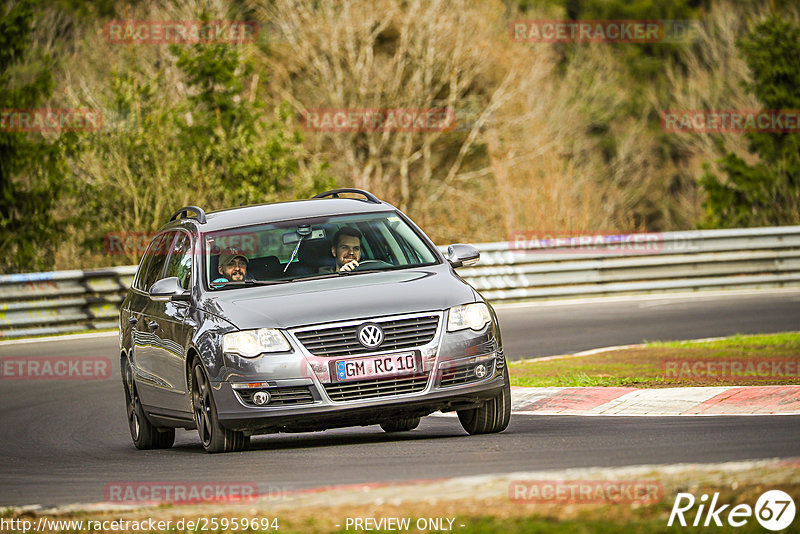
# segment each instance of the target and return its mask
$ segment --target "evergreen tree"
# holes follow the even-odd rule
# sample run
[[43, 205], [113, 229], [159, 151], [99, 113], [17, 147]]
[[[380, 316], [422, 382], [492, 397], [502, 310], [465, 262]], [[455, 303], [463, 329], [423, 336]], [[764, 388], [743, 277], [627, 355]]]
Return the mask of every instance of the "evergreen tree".
[[[298, 152], [302, 141], [299, 132], [291, 130], [285, 122], [289, 115], [286, 110], [281, 110], [277, 121], [267, 121], [265, 108], [255, 93], [257, 82], [245, 89], [243, 81], [253, 81], [254, 67], [242, 55], [238, 47], [225, 44], [200, 44], [189, 47], [173, 47], [173, 52], [178, 59], [177, 65], [184, 71], [190, 93], [185, 112], [179, 115], [180, 145], [187, 159], [198, 163], [200, 167], [212, 171], [210, 178], [219, 193], [219, 202], [227, 206], [274, 201], [289, 193], [301, 196], [306, 192], [294, 180], [299, 170]], [[313, 189], [327, 185], [329, 180], [315, 172]]]
[[[52, 268], [60, 233], [59, 222], [54, 219], [54, 209], [67, 186], [70, 173], [66, 163], [65, 154], [73, 144], [74, 134], [62, 134], [55, 139], [33, 132], [15, 131], [10, 117], [6, 116], [0, 131], [0, 251], [0, 272], [34, 271]], [[37, 109], [43, 106], [53, 91], [52, 59], [36, 52], [31, 36], [35, 21], [34, 10], [38, 3], [32, 0], [22, 0], [15, 3], [5, 3], [0, 14], [0, 110], [4, 111]]]
[[[700, 181], [707, 194], [705, 227], [731, 227], [800, 224], [800, 133], [747, 133], [750, 152], [759, 156], [759, 161], [752, 166], [731, 152], [721, 160], [721, 167], [727, 175], [727, 180], [721, 180], [708, 170]], [[794, 110], [795, 115], [800, 108], [800, 26], [774, 16], [756, 26], [739, 44], [752, 74], [752, 82], [748, 85], [766, 110]]]

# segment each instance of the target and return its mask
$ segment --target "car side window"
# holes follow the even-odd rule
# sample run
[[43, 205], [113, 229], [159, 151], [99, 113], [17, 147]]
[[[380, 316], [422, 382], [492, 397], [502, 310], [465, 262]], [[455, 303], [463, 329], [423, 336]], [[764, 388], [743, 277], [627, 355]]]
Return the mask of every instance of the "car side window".
[[188, 289], [191, 276], [192, 261], [191, 240], [187, 234], [181, 232], [173, 243], [166, 269], [165, 277], [177, 277], [180, 281], [181, 287]]
[[144, 287], [147, 270], [153, 258], [155, 251], [164, 237], [163, 234], [155, 237], [148, 246], [143, 256], [136, 276], [133, 283], [133, 287], [138, 290], [144, 291]]
[[[154, 244], [152, 248], [152, 258], [144, 274], [144, 279], [141, 285], [142, 291], [148, 291], [152, 284], [160, 279], [167, 259], [168, 252], [170, 249], [170, 245], [176, 236], [176, 232], [170, 232], [163, 235], [162, 240]], [[151, 250], [147, 250], [149, 254]]]

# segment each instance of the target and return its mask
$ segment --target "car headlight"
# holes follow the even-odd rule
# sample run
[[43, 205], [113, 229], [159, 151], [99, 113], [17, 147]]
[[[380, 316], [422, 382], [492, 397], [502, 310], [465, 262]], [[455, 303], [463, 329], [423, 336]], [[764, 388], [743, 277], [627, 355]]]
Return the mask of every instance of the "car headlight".
[[244, 357], [255, 357], [262, 353], [277, 352], [285, 352], [292, 349], [285, 337], [278, 329], [261, 329], [227, 333], [223, 335], [223, 352], [228, 353], [236, 353]]
[[456, 331], [468, 328], [478, 331], [482, 329], [492, 319], [488, 308], [485, 303], [479, 302], [450, 308], [448, 318], [447, 331]]

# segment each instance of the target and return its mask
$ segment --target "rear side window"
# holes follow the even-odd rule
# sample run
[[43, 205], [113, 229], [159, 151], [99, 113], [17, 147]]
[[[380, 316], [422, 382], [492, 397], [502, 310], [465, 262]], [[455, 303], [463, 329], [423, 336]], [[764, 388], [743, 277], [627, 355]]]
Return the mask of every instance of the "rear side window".
[[133, 287], [144, 292], [144, 281], [146, 277], [146, 273], [155, 251], [158, 247], [163, 238], [163, 234], [155, 237], [148, 246], [140, 262], [139, 268], [133, 283]]
[[191, 276], [192, 260], [191, 240], [188, 234], [180, 232], [172, 247], [166, 269], [165, 277], [177, 277], [181, 285], [184, 289], [188, 289]]
[[171, 232], [156, 237], [148, 248], [142, 263], [135, 286], [138, 290], [148, 291], [151, 285], [160, 278], [163, 271], [170, 245], [175, 236], [175, 232]]

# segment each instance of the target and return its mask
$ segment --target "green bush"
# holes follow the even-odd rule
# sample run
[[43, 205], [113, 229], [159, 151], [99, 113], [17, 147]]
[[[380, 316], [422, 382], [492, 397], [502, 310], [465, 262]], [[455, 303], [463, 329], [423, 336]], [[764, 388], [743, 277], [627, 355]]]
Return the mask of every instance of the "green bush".
[[[793, 133], [748, 133], [749, 151], [759, 157], [759, 161], [751, 165], [731, 152], [722, 159], [721, 165], [728, 178], [724, 181], [709, 171], [702, 177], [701, 183], [707, 194], [705, 227], [732, 227], [800, 224], [800, 135]], [[767, 110], [800, 110], [800, 26], [775, 16], [755, 26], [740, 45], [752, 74], [752, 81], [748, 86]]]

